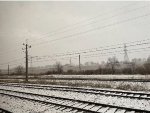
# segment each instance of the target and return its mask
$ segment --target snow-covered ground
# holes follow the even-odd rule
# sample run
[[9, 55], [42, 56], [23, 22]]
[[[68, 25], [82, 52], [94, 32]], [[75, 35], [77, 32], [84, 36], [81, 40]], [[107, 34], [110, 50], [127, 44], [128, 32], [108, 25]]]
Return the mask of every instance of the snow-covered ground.
[[[141, 90], [145, 91], [150, 90], [150, 82], [137, 82], [121, 81], [107, 81], [89, 80], [92, 79], [146, 79], [146, 80], [150, 79], [150, 75], [38, 75], [40, 76], [34, 75], [41, 79], [30, 79], [31, 82], [38, 82], [43, 81], [40, 83], [51, 83], [53, 82], [55, 84], [60, 85], [58, 84], [63, 85], [70, 85], [74, 84], [76, 86], [93, 87], [97, 87], [112, 88], [116, 89], [133, 90], [137, 91]], [[49, 78], [72, 78], [75, 80], [52, 80]], [[74, 78], [91, 78], [88, 80], [77, 80]], [[43, 78], [48, 78], [46, 79], [42, 79]]]
[[49, 77], [56, 78], [105, 78], [106, 79], [113, 78], [116, 79], [114, 78], [118, 79], [116, 78], [120, 79], [118, 78], [123, 79], [150, 79], [150, 75], [34, 75], [36, 78], [36, 76], [44, 78], [45, 76], [45, 78]]
[[23, 100], [18, 98], [13, 98], [8, 96], [2, 95], [0, 93], [0, 108], [2, 108], [6, 110], [10, 111], [14, 113], [63, 113], [62, 111], [60, 112], [61, 111], [54, 109], [56, 108], [51, 108], [53, 107], [49, 105], [45, 105], [37, 102], [32, 102], [27, 100]]
[[45, 80], [40, 79], [38, 80], [30, 79], [29, 81], [32, 83], [42, 83], [53, 84], [60, 85], [75, 86], [79, 87], [81, 86], [86, 87], [90, 87], [105, 88], [121, 89], [127, 90], [142, 91], [149, 91], [150, 89], [150, 82], [136, 82], [120, 81], [99, 81], [93, 80], [95, 81], [91, 80], [57, 80], [43, 79]]
[[[123, 75], [29, 75], [29, 77], [35, 77], [48, 78], [46, 77], [50, 78], [48, 77], [53, 78], [98, 78], [101, 79], [99, 78], [106, 79], [150, 79], [150, 75], [138, 75], [140, 74], [134, 75], [125, 75], [121, 74]], [[4, 76], [0, 76], [0, 78], [19, 78], [17, 79], [21, 78], [25, 78], [25, 76], [23, 75], [12, 75], [6, 76], [8, 75], [2, 75]]]
[[[9, 86], [0, 86], [1, 89], [4, 89], [17, 91], [28, 92], [33, 93], [46, 95], [60, 97], [68, 98], [73, 99], [81, 100], [85, 101], [89, 101], [97, 103], [107, 104], [112, 105], [125, 107], [136, 108], [136, 109], [149, 110], [150, 112], [150, 100], [140, 99], [141, 100], [128, 98], [118, 97], [114, 97], [102, 95], [89, 94], [74, 92], [57, 91], [52, 90], [40, 89], [23, 88], [19, 87], [14, 87], [16, 88]], [[9, 102], [9, 99], [7, 100], [6, 101], [4, 97], [4, 101]], [[2, 102], [1, 99], [0, 102]], [[0, 106], [2, 106], [1, 104]]]
[[[34, 83], [43, 83], [59, 85], [77, 86], [92, 87], [105, 88], [122, 89], [127, 90], [144, 91], [150, 91], [150, 82], [141, 82], [117, 81], [99, 81], [95, 79], [147, 79], [146, 80], [150, 79], [150, 75], [33, 75], [35, 76], [31, 75], [33, 76], [29, 76], [29, 82]], [[6, 82], [4, 81], [13, 82], [22, 82], [26, 79], [14, 79], [10, 78], [8, 79], [0, 79], [1, 82]], [[60, 80], [50, 79], [53, 78], [72, 78], [75, 80]], [[87, 78], [90, 80], [77, 80], [74, 78]], [[21, 75], [13, 75], [13, 77], [21, 77]], [[89, 79], [94, 79], [96, 80], [91, 80]], [[22, 77], [26, 77], [24, 76], [22, 75]]]
[[[22, 87], [26, 86], [39, 87], [48, 87], [49, 88], [53, 87], [56, 88], [54, 87], [58, 88], [56, 87], [63, 88], [78, 88], [76, 89], [80, 88], [89, 90], [93, 90], [94, 89], [90, 87], [77, 87], [67, 86], [57, 85], [43, 84], [38, 84], [24, 83], [7, 83], [1, 82], [2, 86], [18, 86], [16, 87], [21, 86]], [[124, 92], [128, 92], [133, 93], [131, 92], [136, 93], [134, 92], [139, 93], [150, 94], [150, 91], [137, 91], [139, 92], [135, 91], [121, 90], [117, 89], [107, 88], [94, 88], [96, 90], [103, 90], [108, 91], [106, 90], [111, 91], [115, 91]]]

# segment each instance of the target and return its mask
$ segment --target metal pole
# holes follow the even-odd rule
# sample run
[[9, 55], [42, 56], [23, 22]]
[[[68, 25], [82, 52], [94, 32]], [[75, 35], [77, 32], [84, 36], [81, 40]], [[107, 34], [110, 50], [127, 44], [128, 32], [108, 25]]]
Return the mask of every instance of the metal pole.
[[30, 69], [31, 67], [31, 73], [33, 73], [32, 64], [32, 59], [33, 57], [31, 55], [31, 64]]
[[81, 71], [80, 59], [80, 53], [79, 56], [79, 71]]
[[9, 63], [8, 65], [8, 76], [9, 74]]
[[28, 82], [28, 45], [26, 43], [26, 82]]
[[29, 46], [27, 41], [26, 39], [26, 44], [24, 43], [22, 44], [26, 47], [21, 49], [24, 50], [25, 50], [25, 61], [26, 73], [25, 71], [26, 76], [25, 81], [28, 82], [28, 48], [31, 48], [31, 46]]

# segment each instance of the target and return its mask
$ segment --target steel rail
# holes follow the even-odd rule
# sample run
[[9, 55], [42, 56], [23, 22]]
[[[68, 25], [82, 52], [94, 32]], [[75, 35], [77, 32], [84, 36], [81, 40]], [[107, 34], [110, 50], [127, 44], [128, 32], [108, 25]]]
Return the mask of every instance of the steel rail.
[[[87, 81], [85, 80], [94, 81], [118, 81], [133, 82], [150, 82], [150, 79], [108, 79], [94, 78], [58, 78], [44, 77], [39, 77], [33, 78], [35, 77], [29, 77], [30, 80], [42, 80], [40, 79], [46, 80], [44, 79], [49, 80], [72, 80], [70, 81], [77, 80], [84, 80]], [[23, 77], [10, 77], [12, 78], [6, 77], [0, 77], [0, 79], [5, 80], [9, 79], [7, 80], [16, 79], [26, 79]]]
[[[0, 89], [2, 91], [10, 92], [11, 94], [3, 93], [1, 92], [0, 94], [7, 95], [12, 97], [16, 97], [18, 98], [30, 100], [38, 102], [47, 104], [51, 104], [60, 106], [68, 108], [76, 109], [82, 111], [84, 111], [92, 113], [98, 113], [97, 111], [93, 111], [89, 109], [85, 109], [86, 107], [85, 108], [75, 107], [71, 105], [62, 104], [65, 102], [61, 103], [47, 101], [39, 100], [32, 98], [31, 97], [31, 96], [43, 97], [49, 99], [54, 99], [66, 101], [74, 102], [74, 103], [76, 102], [81, 104], [85, 104], [97, 106], [107, 107], [111, 108], [115, 108], [124, 110], [129, 111], [133, 111], [143, 113], [149, 113], [150, 111], [148, 110], [144, 110], [133, 108], [123, 107], [114, 105], [110, 105], [98, 103], [86, 101], [80, 100], [71, 99], [67, 98], [60, 97], [50, 96], [38, 94], [30, 93], [23, 92], [17, 91], [8, 90], [4, 89]], [[16, 93], [25, 95], [25, 97], [21, 96], [13, 95], [12, 93]], [[28, 94], [30, 97], [30, 98], [27, 97]]]
[[[65, 91], [69, 92], [67, 91], [74, 92], [83, 93], [96, 94], [96, 95], [98, 94], [108, 96], [121, 97], [135, 99], [143, 99], [150, 100], [150, 94], [138, 92], [134, 92], [122, 91], [118, 91], [106, 90], [102, 89], [104, 90], [100, 89], [102, 90], [98, 89], [90, 89], [82, 88], [78, 88], [72, 87], [74, 88], [68, 87], [61, 87], [47, 86], [29, 85], [25, 84], [27, 85], [17, 85], [19, 86], [15, 85], [11, 85], [11, 86], [16, 87], [31, 88], [38, 89], [55, 90], [60, 91]], [[138, 97], [134, 95], [139, 95]], [[7, 84], [6, 86], [8, 86]]]

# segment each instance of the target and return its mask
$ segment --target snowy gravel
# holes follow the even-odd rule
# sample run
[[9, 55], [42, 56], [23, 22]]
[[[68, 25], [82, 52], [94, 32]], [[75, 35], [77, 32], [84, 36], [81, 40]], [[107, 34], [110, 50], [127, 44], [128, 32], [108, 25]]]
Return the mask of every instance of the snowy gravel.
[[[149, 78], [150, 80], [150, 75], [41, 75], [37, 77], [40, 77], [45, 78], [43, 77], [47, 78], [45, 77], [59, 78], [103, 78], [107, 79], [111, 78], [116, 79], [114, 78], [119, 79], [119, 78], [122, 79], [120, 78], [125, 79], [148, 79]], [[35, 77], [38, 75], [34, 75]]]
[[[34, 80], [28, 80], [32, 83], [38, 83], [38, 82], [40, 83], [42, 81], [42, 83], [50, 83], [51, 85], [51, 82], [57, 85], [68, 85], [77, 86], [92, 87], [99, 87], [106, 88], [110, 87], [108, 88], [121, 89], [118, 87], [123, 86], [125, 88], [127, 89], [125, 90], [136, 90], [134, 91], [138, 90], [145, 91], [150, 90], [150, 82], [136, 82], [120, 81], [99, 81], [93, 80], [95, 81], [91, 80], [52, 80], [48, 79], [42, 80], [42, 79], [36, 80], [32, 79]], [[126, 87], [127, 85], [131, 87], [129, 89]]]
[[63, 113], [62, 111], [60, 112], [60, 111], [53, 108], [52, 108], [50, 107], [52, 106], [48, 105], [41, 104], [37, 102], [33, 102], [23, 99], [16, 98], [2, 95], [0, 93], [0, 108], [2, 108], [14, 113]]
[[68, 98], [81, 100], [94, 102], [98, 103], [107, 104], [118, 106], [134, 108], [145, 110], [150, 110], [150, 100], [146, 100], [142, 99], [140, 100], [127, 98], [125, 99], [122, 97], [113, 97], [101, 95], [89, 94], [73, 92], [56, 91], [51, 90], [39, 89], [23, 88], [17, 87], [13, 88], [15, 87], [5, 86], [0, 86], [0, 88], [10, 90], [26, 92], [40, 94], [52, 96], [56, 96], [61, 97]]

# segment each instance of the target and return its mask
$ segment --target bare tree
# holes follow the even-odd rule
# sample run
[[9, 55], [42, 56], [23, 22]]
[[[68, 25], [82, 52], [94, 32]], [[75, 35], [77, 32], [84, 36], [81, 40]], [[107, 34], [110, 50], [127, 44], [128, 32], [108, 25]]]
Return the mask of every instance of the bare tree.
[[20, 66], [20, 65], [16, 67], [15, 70], [16, 74], [23, 74], [23, 69], [24, 71], [23, 66]]
[[108, 58], [107, 65], [111, 67], [112, 73], [113, 75], [115, 73], [117, 65], [118, 66], [119, 66], [119, 62], [117, 58], [115, 57], [111, 57], [113, 58]]
[[58, 74], [61, 74], [63, 71], [63, 67], [60, 62], [56, 62], [56, 69]]

